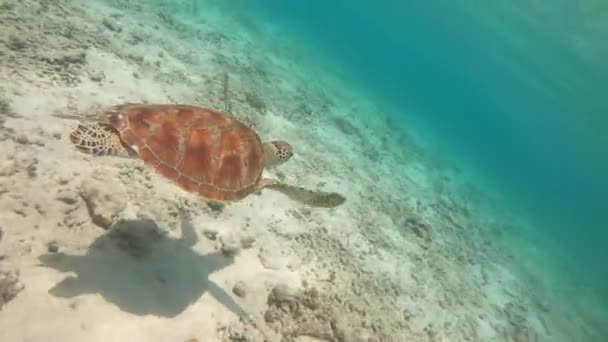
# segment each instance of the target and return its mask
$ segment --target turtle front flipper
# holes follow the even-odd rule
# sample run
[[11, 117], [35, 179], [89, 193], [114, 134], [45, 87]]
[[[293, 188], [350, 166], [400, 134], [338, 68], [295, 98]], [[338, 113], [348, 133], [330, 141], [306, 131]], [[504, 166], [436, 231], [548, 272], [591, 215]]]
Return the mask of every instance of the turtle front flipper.
[[310, 206], [316, 207], [333, 208], [343, 204], [346, 200], [346, 198], [340, 194], [309, 190], [305, 188], [287, 184], [271, 179], [262, 179], [259, 186], [260, 189], [265, 188], [273, 189], [282, 193], [291, 199]]
[[110, 125], [105, 123], [95, 122], [96, 123], [78, 124], [70, 133], [69, 137], [71, 142], [75, 145], [77, 149], [85, 153], [92, 154], [97, 156], [110, 155], [108, 156], [130, 157], [135, 155], [135, 152], [132, 150], [121, 141], [119, 133]]

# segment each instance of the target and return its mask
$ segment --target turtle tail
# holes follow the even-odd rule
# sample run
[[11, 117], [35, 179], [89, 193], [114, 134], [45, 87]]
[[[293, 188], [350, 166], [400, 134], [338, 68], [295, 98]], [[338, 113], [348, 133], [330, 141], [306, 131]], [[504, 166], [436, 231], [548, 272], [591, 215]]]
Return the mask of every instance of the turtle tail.
[[129, 148], [121, 141], [119, 134], [111, 125], [103, 123], [91, 123], [89, 124], [78, 124], [70, 133], [69, 138], [76, 148], [82, 152], [98, 156], [121, 156], [126, 157], [132, 155]]

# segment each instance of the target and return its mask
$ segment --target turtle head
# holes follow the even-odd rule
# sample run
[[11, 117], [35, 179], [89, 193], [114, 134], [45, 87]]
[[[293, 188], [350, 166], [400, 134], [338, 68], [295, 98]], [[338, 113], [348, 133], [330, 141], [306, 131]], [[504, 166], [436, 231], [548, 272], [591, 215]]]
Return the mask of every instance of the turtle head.
[[263, 143], [264, 155], [264, 167], [269, 167], [279, 165], [290, 159], [293, 155], [293, 150], [292, 146], [288, 143], [284, 141], [276, 140], [278, 141], [271, 141]]

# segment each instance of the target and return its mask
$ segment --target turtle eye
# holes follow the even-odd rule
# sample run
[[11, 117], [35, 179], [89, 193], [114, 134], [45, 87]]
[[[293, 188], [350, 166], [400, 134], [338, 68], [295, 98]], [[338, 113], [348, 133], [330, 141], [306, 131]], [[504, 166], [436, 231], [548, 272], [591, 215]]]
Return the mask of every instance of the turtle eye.
[[287, 143], [283, 141], [274, 141], [271, 143], [273, 143], [276, 149], [276, 154], [278, 159], [283, 161], [293, 156], [293, 154], [292, 147]]

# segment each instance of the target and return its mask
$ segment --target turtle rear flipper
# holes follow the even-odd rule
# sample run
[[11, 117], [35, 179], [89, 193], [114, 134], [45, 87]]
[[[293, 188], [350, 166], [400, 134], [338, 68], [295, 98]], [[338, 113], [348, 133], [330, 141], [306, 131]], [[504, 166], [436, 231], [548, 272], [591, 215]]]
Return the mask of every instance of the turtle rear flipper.
[[342, 204], [346, 201], [346, 198], [340, 194], [309, 190], [309, 189], [278, 182], [271, 182], [264, 187], [279, 191], [291, 199], [314, 207], [334, 208]]
[[134, 152], [122, 142], [117, 131], [110, 124], [95, 122], [97, 123], [78, 124], [70, 133], [69, 137], [71, 142], [82, 152], [98, 156], [102, 156], [107, 155], [112, 156], [129, 157], [134, 155]]

